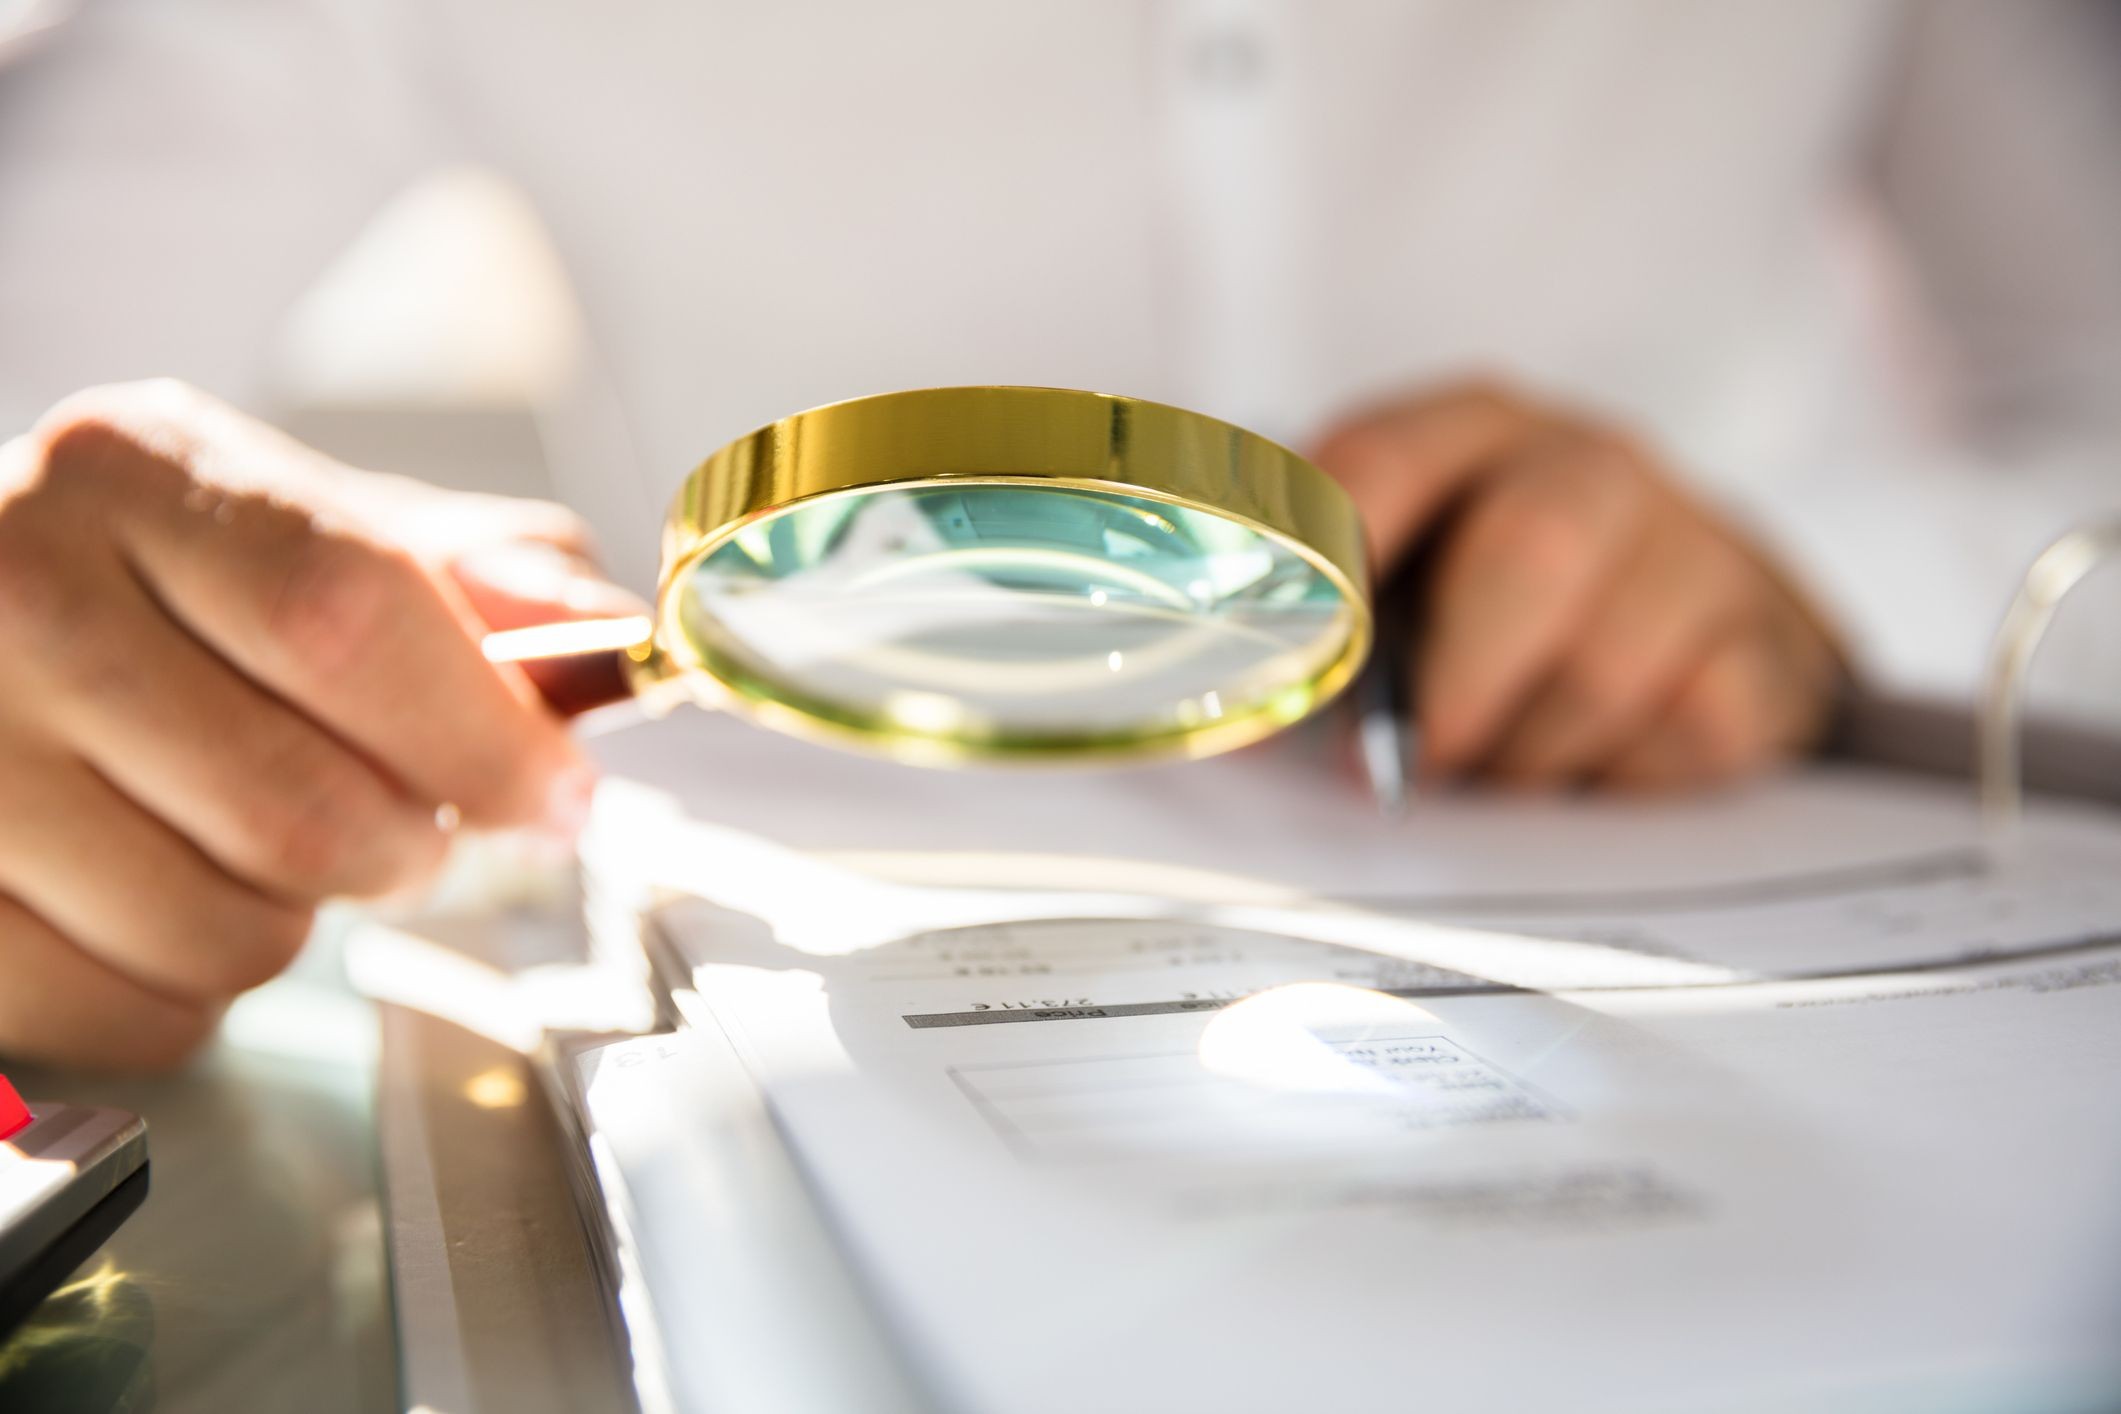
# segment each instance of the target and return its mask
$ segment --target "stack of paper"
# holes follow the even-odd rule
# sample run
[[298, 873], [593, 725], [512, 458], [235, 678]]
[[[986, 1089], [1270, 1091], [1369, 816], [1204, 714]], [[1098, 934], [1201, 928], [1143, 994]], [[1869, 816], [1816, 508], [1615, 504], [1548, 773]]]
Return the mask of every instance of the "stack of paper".
[[[812, 1208], [809, 1286], [850, 1303], [802, 1334], [820, 1371], [807, 1407], [828, 1408], [835, 1351], [911, 1405], [980, 1411], [1281, 1410], [1335, 1405], [1469, 1409], [2111, 1409], [2121, 1384], [2121, 916], [2121, 813], [2040, 804], [2008, 850], [1981, 839], [1962, 790], [1847, 769], [1819, 769], [1711, 799], [1669, 804], [1422, 799], [1403, 822], [1380, 821], [1354, 786], [1291, 750], [1142, 774], [959, 776], [905, 773], [690, 719], [606, 741], [607, 761], [677, 793], [692, 825], [615, 790], [602, 806], [590, 862], [618, 878], [690, 894], [656, 913], [653, 939], [675, 1002], [699, 1034], [659, 1046], [691, 1079], [643, 1084], [640, 1060], [586, 1084], [652, 1185], [605, 1165], [650, 1265], [664, 1391], [673, 1407], [706, 1410], [740, 1356], [704, 1317], [716, 1281], [776, 1281], [768, 1252], [703, 1274], [669, 1249], [745, 1173], [757, 1214]], [[781, 1170], [653, 1137], [662, 1121], [772, 1149]]]

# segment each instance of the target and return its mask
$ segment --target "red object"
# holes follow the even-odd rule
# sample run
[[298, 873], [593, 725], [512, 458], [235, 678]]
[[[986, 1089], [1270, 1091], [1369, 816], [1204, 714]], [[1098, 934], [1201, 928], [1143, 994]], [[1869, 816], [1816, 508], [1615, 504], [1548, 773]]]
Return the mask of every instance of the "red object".
[[0, 1076], [0, 1141], [4, 1141], [28, 1126], [32, 1120], [31, 1113], [12, 1085], [4, 1076]]

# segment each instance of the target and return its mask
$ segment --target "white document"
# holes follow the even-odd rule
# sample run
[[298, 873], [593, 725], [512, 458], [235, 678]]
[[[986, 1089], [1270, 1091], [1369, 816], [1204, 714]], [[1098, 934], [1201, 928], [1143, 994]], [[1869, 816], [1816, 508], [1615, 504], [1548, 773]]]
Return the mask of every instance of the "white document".
[[[1130, 771], [917, 771], [814, 747], [694, 713], [600, 742], [607, 768], [651, 792], [607, 791], [584, 851], [592, 875], [707, 896], [766, 920], [783, 943], [819, 954], [856, 952], [943, 927], [1064, 917], [1187, 918], [1260, 933], [1342, 944], [1484, 982], [1542, 988], [1728, 982], [1927, 966], [2050, 949], [2121, 928], [2121, 838], [2112, 809], [2037, 801], [2008, 850], [1982, 837], [1968, 787], [1847, 766], [1819, 767], [1720, 793], [1674, 800], [1530, 800], [1478, 795], [1418, 796], [1403, 819], [1381, 818], [1360, 785], [1299, 741], [1207, 762]], [[1261, 975], [1264, 983], [1317, 964], [1275, 959]]]
[[1813, 773], [1677, 807], [1419, 800], [1404, 823], [1379, 822], [1355, 788], [1284, 752], [1141, 777], [926, 777], [847, 762], [841, 776], [770, 786], [769, 742], [686, 801], [718, 826], [674, 824], [624, 846], [623, 792], [599, 824], [604, 862], [707, 895], [659, 914], [664, 939], [694, 984], [680, 1004], [735, 1043], [884, 1324], [937, 1407], [972, 1411], [1284, 1410], [1332, 1407], [1658, 1410], [2106, 1410], [2121, 1383], [2121, 876], [2121, 819], [2100, 810], [2039, 808], [2014, 852], [1985, 852], [1959, 792], [1855, 772]]

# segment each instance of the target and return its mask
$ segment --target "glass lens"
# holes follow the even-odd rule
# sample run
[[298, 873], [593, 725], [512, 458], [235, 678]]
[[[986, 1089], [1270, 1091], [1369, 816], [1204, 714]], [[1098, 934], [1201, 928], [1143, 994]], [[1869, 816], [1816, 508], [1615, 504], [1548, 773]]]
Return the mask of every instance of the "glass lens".
[[1292, 721], [1311, 709], [1321, 677], [1344, 655], [1356, 618], [1334, 583], [1276, 539], [1220, 516], [1125, 495], [1027, 484], [928, 485], [834, 495], [797, 505], [744, 528], [700, 561], [680, 588], [680, 621], [707, 669], [742, 695], [774, 701], [846, 727], [1029, 753], [1112, 747], [1196, 731], [1238, 718]]

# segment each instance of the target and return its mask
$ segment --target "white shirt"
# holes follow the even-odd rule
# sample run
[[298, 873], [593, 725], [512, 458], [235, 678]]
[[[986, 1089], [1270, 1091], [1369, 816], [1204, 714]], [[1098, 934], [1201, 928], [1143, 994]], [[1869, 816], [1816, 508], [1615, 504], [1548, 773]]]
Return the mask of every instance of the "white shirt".
[[[1100, 388], [1190, 405], [1300, 444], [1353, 402], [1472, 369], [1496, 371], [1636, 425], [1695, 483], [1797, 564], [1889, 684], [1964, 693], [2017, 573], [2047, 536], [2121, 496], [2121, 17], [2095, 0], [1868, 2], [1856, 0], [1385, 0], [925, 1], [892, 5], [315, 0], [94, 0], [0, 74], [0, 430], [14, 430], [75, 385], [172, 373], [272, 415], [277, 333], [296, 299], [389, 195], [436, 164], [472, 158], [506, 171], [535, 203], [571, 277], [594, 357], [588, 375], [626, 433], [571, 450], [561, 478], [637, 583], [647, 578], [652, 509], [707, 451], [755, 424], [816, 403], [903, 386], [1003, 381]], [[2121, 585], [2092, 584], [2044, 660], [2039, 695], [2121, 719]]]

